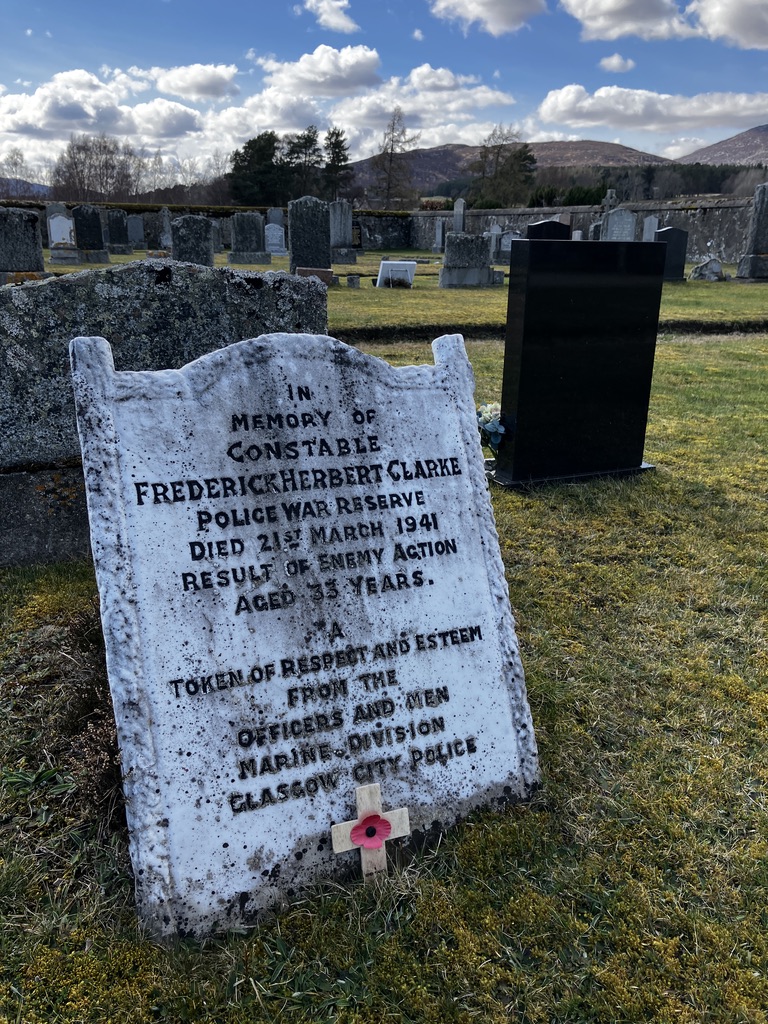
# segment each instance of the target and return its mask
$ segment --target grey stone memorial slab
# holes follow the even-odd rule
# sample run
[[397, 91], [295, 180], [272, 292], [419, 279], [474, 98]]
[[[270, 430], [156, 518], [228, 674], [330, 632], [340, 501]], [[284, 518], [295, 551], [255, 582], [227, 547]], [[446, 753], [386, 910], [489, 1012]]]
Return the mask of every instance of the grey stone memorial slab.
[[158, 251], [162, 250], [170, 253], [172, 246], [171, 220], [169, 210], [165, 207], [158, 211], [148, 211], [143, 214], [144, 222], [145, 237], [148, 249]]
[[330, 243], [332, 248], [352, 248], [352, 207], [346, 200], [337, 200], [329, 204], [330, 236]]
[[491, 266], [488, 240], [482, 236], [463, 233], [449, 232], [446, 237], [446, 243], [443, 267], [439, 271], [438, 288], [490, 287], [496, 284]]
[[114, 372], [109, 345], [102, 338], [77, 338], [70, 348], [110, 682], [120, 742], [138, 912], [154, 936], [200, 936], [250, 925], [280, 897], [322, 877], [359, 870], [355, 851], [334, 855], [331, 826], [354, 819], [357, 789], [378, 783], [383, 807], [407, 809], [414, 831], [449, 825], [479, 806], [498, 806], [530, 796], [538, 781], [536, 745], [478, 436], [471, 369], [459, 335], [434, 342], [435, 366], [395, 368], [329, 338], [280, 334], [244, 341], [176, 370], [153, 373]]
[[740, 258], [737, 269], [737, 278], [758, 279], [768, 278], [768, 182], [757, 186], [754, 195], [752, 214], [747, 235], [745, 255]]
[[599, 220], [590, 224], [588, 231], [588, 241], [597, 241], [601, 240], [603, 225], [603, 220]]
[[656, 233], [659, 229], [659, 217], [651, 215], [653, 216], [648, 216], [643, 219], [643, 224], [642, 241], [654, 241]]
[[235, 213], [231, 218], [232, 249], [228, 256], [228, 262], [234, 264], [266, 264], [271, 262], [271, 253], [266, 250], [265, 240], [264, 219], [260, 213], [248, 211]]
[[281, 225], [274, 223], [267, 223], [265, 226], [265, 239], [266, 251], [273, 255], [287, 255], [287, 250], [285, 246], [285, 233], [284, 229]]
[[329, 208], [331, 248], [331, 261], [336, 264], [348, 265], [357, 264], [357, 254], [353, 247], [352, 206], [345, 200], [339, 200], [330, 203]]
[[44, 269], [42, 242], [38, 214], [34, 211], [17, 208], [0, 208], [0, 273], [42, 273]]
[[435, 240], [432, 249], [432, 253], [442, 253], [444, 248], [445, 224], [445, 220], [442, 218], [437, 218], [435, 222]]
[[73, 208], [72, 212], [75, 228], [75, 233], [81, 261], [91, 263], [110, 263], [109, 253], [105, 246], [100, 209], [88, 204], [83, 204]]
[[223, 251], [223, 247], [221, 227], [221, 221], [217, 218], [209, 218], [211, 223], [212, 231], [212, 241], [214, 253], [220, 253]]
[[127, 218], [127, 229], [129, 241], [135, 250], [143, 250], [147, 248], [144, 230], [144, 220], [142, 214], [129, 214]]
[[266, 221], [267, 224], [273, 224], [285, 228], [285, 211], [281, 208], [270, 208], [267, 210]]
[[111, 335], [117, 368], [140, 371], [178, 366], [250, 334], [284, 331], [323, 333], [327, 324], [326, 288], [318, 282], [279, 274], [197, 266], [150, 259], [63, 275], [45, 281], [0, 289], [0, 485], [0, 566], [60, 561], [86, 555], [89, 548], [78, 443], [67, 348], [72, 337], [85, 333]]
[[311, 196], [306, 196], [288, 203], [288, 242], [290, 270], [293, 274], [298, 266], [327, 268], [331, 267], [330, 219], [328, 203]]
[[688, 239], [688, 232], [678, 228], [668, 227], [657, 231], [654, 241], [666, 243], [666, 253], [664, 271], [664, 281], [684, 281]]
[[459, 198], [455, 201], [453, 211], [453, 233], [463, 233], [465, 230], [465, 219], [466, 203], [464, 199]]
[[211, 221], [206, 217], [194, 215], [186, 215], [175, 219], [171, 222], [172, 236], [172, 253], [175, 260], [213, 267], [214, 259], [213, 231]]
[[601, 241], [635, 241], [637, 226], [637, 214], [625, 208], [618, 208], [604, 214], [600, 236]]

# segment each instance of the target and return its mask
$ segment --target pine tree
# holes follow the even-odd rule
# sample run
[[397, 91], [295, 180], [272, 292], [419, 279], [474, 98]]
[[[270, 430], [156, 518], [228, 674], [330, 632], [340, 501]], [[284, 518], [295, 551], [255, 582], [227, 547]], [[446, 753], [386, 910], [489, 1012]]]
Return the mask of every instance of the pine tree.
[[347, 189], [355, 175], [349, 163], [349, 147], [344, 130], [332, 125], [326, 134], [324, 143], [325, 163], [323, 174], [325, 196], [330, 200], [337, 200], [341, 192]]

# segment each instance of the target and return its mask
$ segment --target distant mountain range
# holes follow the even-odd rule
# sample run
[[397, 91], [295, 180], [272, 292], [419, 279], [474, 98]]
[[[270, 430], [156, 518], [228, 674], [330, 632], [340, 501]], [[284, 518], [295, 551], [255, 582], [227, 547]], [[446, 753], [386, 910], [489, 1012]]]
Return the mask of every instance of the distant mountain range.
[[[730, 164], [749, 166], [760, 164], [768, 165], [768, 125], [761, 125], [711, 146], [703, 148], [674, 161], [618, 144], [586, 140], [529, 143], [539, 167], [574, 167], [603, 166], [607, 167], [657, 165], [673, 163]], [[423, 195], [427, 195], [439, 184], [471, 176], [470, 166], [477, 159], [481, 147], [456, 144], [450, 144], [428, 149], [416, 149], [409, 152], [414, 187]], [[375, 182], [372, 157], [352, 163], [355, 174], [355, 186], [369, 189]]]

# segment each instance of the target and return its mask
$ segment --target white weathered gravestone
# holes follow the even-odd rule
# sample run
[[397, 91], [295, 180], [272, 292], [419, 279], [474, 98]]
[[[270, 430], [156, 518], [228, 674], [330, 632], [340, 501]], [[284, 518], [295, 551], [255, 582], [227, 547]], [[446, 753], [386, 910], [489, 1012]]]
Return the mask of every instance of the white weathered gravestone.
[[354, 821], [359, 788], [379, 784], [383, 818], [390, 836], [455, 821], [473, 808], [526, 798], [538, 782], [536, 747], [477, 431], [472, 373], [459, 335], [434, 342], [435, 365], [397, 369], [327, 337], [279, 334], [242, 342], [203, 357], [177, 371], [114, 372], [109, 344], [100, 338], [76, 338], [70, 348], [110, 680], [120, 741], [138, 903], [142, 919], [155, 935], [204, 934], [253, 922], [281, 893], [359, 863], [356, 853], [333, 853], [332, 825], [348, 828], [352, 849], [367, 848], [372, 821]]
[[416, 261], [400, 260], [381, 260], [376, 283], [377, 287], [412, 287], [416, 268]]

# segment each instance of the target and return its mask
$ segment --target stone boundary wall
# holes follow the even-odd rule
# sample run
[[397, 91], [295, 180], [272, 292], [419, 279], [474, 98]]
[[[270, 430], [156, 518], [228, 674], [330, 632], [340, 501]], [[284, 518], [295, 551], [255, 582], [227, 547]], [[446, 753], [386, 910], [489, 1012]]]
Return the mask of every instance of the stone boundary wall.
[[[726, 262], [736, 263], [744, 254], [754, 197], [733, 198], [717, 196], [633, 202], [619, 204], [639, 214], [637, 240], [642, 240], [642, 219], [653, 214], [659, 221], [659, 228], [676, 227], [688, 232], [688, 260], [696, 262], [715, 256]], [[407, 249], [431, 251], [435, 240], [435, 221], [442, 218], [452, 230], [452, 210], [435, 211], [387, 212], [353, 210], [353, 224], [359, 228], [361, 248], [370, 250]], [[600, 206], [585, 207], [519, 208], [492, 210], [467, 210], [465, 231], [481, 235], [495, 221], [505, 230], [515, 231], [524, 237], [527, 225], [533, 221], [563, 216], [570, 217], [572, 230], [581, 230], [586, 238], [591, 224], [601, 218], [603, 210]], [[229, 208], [219, 208], [208, 214], [204, 208], [184, 206], [171, 208], [171, 217], [197, 213], [221, 219]], [[18, 201], [12, 205], [44, 211], [46, 204], [35, 201]], [[47, 244], [44, 214], [41, 219], [43, 245]], [[231, 208], [232, 215], [245, 209], [264, 212], [263, 208]], [[0, 200], [0, 205], [10, 205], [10, 201]]]
[[[637, 240], [642, 240], [642, 222], [645, 217], [657, 216], [660, 228], [673, 227], [689, 232], [687, 260], [697, 262], [715, 256], [727, 262], [736, 263], [743, 254], [753, 205], [753, 198], [716, 199], [653, 201], [619, 204], [623, 208], [634, 211], [638, 215]], [[505, 231], [514, 231], [525, 237], [527, 225], [531, 222], [558, 217], [570, 217], [572, 230], [582, 230], [586, 239], [590, 225], [602, 217], [602, 206], [588, 207], [519, 208], [496, 210], [466, 210], [465, 230], [476, 235], [488, 231], [494, 220]], [[416, 211], [411, 214], [411, 248], [431, 250], [435, 237], [435, 223], [439, 218], [451, 223], [452, 211]]]

